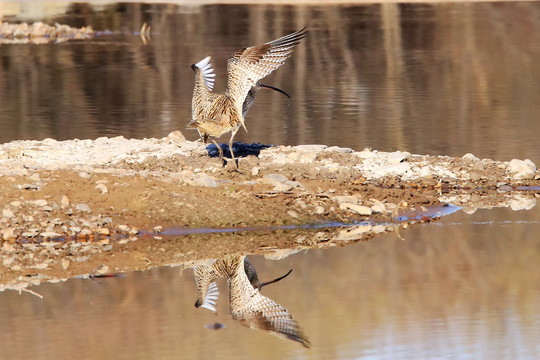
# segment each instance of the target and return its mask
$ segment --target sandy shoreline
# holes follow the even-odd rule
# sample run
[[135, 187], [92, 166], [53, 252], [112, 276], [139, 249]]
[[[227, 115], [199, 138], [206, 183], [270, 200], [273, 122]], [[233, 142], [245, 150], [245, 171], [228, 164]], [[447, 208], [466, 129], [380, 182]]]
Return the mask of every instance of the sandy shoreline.
[[[540, 175], [530, 160], [497, 161], [477, 158], [470, 154], [457, 158], [414, 155], [403, 152], [386, 153], [367, 149], [362, 151], [321, 145], [275, 146], [235, 143], [235, 153], [241, 156], [239, 163], [241, 174], [219, 164], [215, 147], [209, 146], [211, 157], [203, 144], [185, 140], [179, 131], [161, 139], [99, 138], [95, 140], [44, 141], [15, 141], [0, 145], [0, 180], [1, 238], [0, 257], [4, 266], [0, 276], [0, 289], [26, 288], [29, 284], [91, 274], [124, 271], [174, 263], [184, 264], [229, 253], [263, 253], [269, 256], [278, 256], [303, 248], [334, 246], [365, 239], [416, 223], [418, 219], [396, 222], [396, 218], [405, 214], [422, 214], [441, 207], [444, 202], [452, 203], [472, 212], [479, 208], [510, 206], [515, 210], [531, 208], [536, 204]], [[281, 231], [279, 236], [265, 232], [245, 232], [243, 243], [227, 241], [227, 236], [221, 233], [177, 236], [187, 229], [225, 229], [253, 227], [261, 228], [337, 222], [349, 224], [363, 221], [360, 227]], [[521, 186], [533, 187], [537, 190], [519, 190]], [[423, 221], [434, 221], [430, 214]]]

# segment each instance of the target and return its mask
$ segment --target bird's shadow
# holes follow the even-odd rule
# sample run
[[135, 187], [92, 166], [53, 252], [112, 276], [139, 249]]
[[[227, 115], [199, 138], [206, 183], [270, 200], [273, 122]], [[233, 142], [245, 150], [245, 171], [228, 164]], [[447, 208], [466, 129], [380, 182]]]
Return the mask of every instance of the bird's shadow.
[[[233, 145], [233, 150], [236, 158], [245, 157], [252, 155], [257, 156], [260, 154], [260, 151], [274, 146], [275, 145], [269, 145], [257, 143], [246, 144], [248, 143], [235, 142]], [[209, 144], [205, 147], [210, 157], [219, 157], [219, 152], [217, 148], [214, 144]], [[232, 158], [231, 155], [228, 144], [219, 144], [221, 147], [226, 158]]]

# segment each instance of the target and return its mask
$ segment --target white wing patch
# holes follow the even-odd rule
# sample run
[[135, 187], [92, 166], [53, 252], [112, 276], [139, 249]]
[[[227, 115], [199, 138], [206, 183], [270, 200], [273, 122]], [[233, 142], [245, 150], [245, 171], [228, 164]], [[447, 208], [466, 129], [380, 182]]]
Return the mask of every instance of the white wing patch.
[[207, 57], [195, 64], [195, 66], [201, 69], [206, 84], [209, 90], [212, 90], [214, 85], [215, 78], [215, 74], [213, 69], [211, 65], [211, 58], [212, 57], [208, 56]]
[[213, 312], [217, 312], [216, 306], [219, 293], [218, 288], [216, 282], [212, 282], [209, 286], [208, 290], [205, 297], [204, 302], [200, 307], [205, 308]]

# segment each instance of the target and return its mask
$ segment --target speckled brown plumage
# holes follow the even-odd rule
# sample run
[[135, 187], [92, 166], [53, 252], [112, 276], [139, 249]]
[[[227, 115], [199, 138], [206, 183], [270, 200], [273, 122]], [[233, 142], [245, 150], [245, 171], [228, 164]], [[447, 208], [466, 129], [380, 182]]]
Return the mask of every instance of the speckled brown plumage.
[[234, 319], [251, 328], [268, 331], [273, 334], [299, 342], [305, 347], [309, 347], [310, 343], [304, 335], [297, 323], [285, 308], [260, 293], [259, 288], [250, 281], [248, 274], [252, 272], [251, 279], [256, 278], [256, 272], [250, 263], [245, 261], [245, 256], [232, 256], [225, 258], [219, 259], [209, 266], [199, 266], [194, 269], [198, 291], [198, 299], [196, 305], [204, 302], [207, 297], [203, 290], [208, 288], [207, 284], [211, 284], [216, 277], [224, 276], [228, 278], [230, 313]]
[[236, 166], [236, 161], [232, 147], [234, 136], [242, 125], [245, 129], [243, 111], [243, 106], [249, 91], [256, 85], [258, 81], [268, 75], [282, 65], [292, 52], [294, 48], [306, 34], [306, 28], [262, 45], [249, 47], [238, 51], [228, 60], [227, 75], [228, 75], [226, 93], [218, 94], [212, 92], [215, 75], [211, 66], [210, 56], [191, 66], [195, 72], [195, 85], [192, 103], [192, 119], [187, 128], [196, 128], [205, 143], [209, 137], [218, 149], [221, 163], [223, 160], [223, 151], [215, 139], [231, 131], [231, 137], [229, 141], [229, 147], [233, 161]]

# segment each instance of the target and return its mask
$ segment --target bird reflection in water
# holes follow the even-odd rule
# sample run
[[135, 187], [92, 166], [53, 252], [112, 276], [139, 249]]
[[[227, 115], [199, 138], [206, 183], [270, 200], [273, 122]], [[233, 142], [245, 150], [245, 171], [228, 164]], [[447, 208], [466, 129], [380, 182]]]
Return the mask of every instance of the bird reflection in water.
[[216, 313], [216, 306], [219, 293], [215, 278], [226, 277], [228, 281], [230, 311], [232, 318], [253, 329], [269, 331], [270, 333], [296, 341], [306, 347], [310, 347], [310, 342], [304, 335], [298, 324], [285, 308], [260, 293], [260, 289], [264, 286], [279, 281], [289, 275], [292, 270], [280, 277], [271, 281], [263, 283], [259, 281], [257, 273], [255, 269], [245, 256], [229, 256], [215, 260], [212, 265], [194, 266], [194, 272], [198, 295], [195, 307], [208, 309]]

